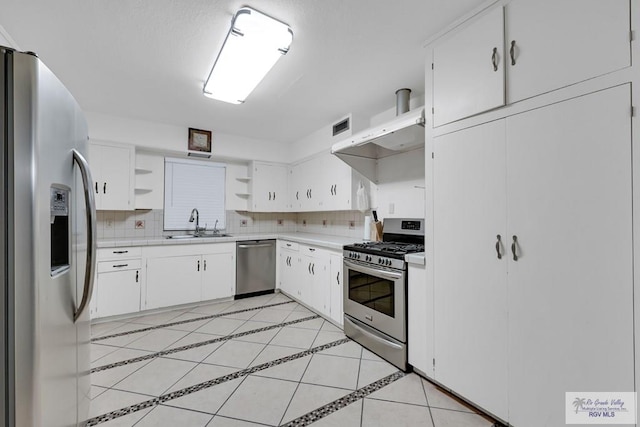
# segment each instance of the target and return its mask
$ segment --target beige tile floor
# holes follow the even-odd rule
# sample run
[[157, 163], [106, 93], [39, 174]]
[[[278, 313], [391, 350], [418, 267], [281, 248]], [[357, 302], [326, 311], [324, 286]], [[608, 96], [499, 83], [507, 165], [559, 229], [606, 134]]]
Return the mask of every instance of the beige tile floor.
[[[284, 425], [331, 403], [328, 415], [314, 421], [314, 426], [364, 427], [377, 426], [490, 427], [493, 423], [452, 398], [416, 374], [408, 374], [337, 410], [335, 401], [397, 372], [396, 368], [351, 340], [317, 352], [316, 347], [344, 339], [343, 331], [321, 317], [307, 319], [316, 314], [281, 294], [273, 294], [241, 300], [220, 302], [92, 325], [92, 369], [138, 357], [148, 358], [92, 373], [91, 424], [107, 427], [122, 426], [248, 427]], [[167, 394], [228, 375], [232, 378], [195, 391], [188, 390], [167, 398]], [[158, 352], [218, 339], [212, 343], [171, 353], [151, 356]], [[141, 329], [179, 321], [186, 323], [137, 332]], [[111, 414], [106, 422], [100, 416], [125, 408], [125, 415]], [[240, 336], [234, 335], [261, 328], [268, 329]], [[302, 426], [312, 422], [299, 420], [291, 425]], [[148, 401], [145, 408], [131, 407]], [[216, 315], [212, 318], [190, 321], [201, 317]], [[127, 334], [105, 339], [100, 338], [123, 333]], [[268, 362], [275, 362], [259, 368], [255, 367]], [[298, 358], [280, 360], [294, 355]]]

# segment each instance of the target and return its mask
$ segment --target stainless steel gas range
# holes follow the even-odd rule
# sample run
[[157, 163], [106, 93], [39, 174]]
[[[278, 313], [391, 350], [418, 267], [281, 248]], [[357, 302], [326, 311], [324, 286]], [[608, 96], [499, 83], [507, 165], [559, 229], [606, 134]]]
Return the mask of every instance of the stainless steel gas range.
[[403, 258], [406, 254], [424, 252], [424, 221], [420, 219], [399, 219], [393, 218], [384, 220], [383, 242], [358, 243], [344, 246], [344, 330], [346, 335], [403, 370], [408, 370], [407, 357], [407, 265]]

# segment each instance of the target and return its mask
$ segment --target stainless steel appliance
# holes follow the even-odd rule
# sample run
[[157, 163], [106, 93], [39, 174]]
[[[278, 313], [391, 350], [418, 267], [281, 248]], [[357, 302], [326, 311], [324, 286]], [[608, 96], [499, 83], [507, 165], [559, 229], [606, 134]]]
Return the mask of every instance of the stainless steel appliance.
[[35, 55], [0, 47], [0, 192], [0, 273], [2, 277], [0, 332], [0, 369], [3, 386], [0, 391], [0, 415], [5, 426], [51, 426], [55, 427], [83, 425], [88, 418], [90, 397], [90, 327], [87, 307], [91, 296], [95, 266], [95, 206], [91, 186], [92, 180], [84, 154], [87, 150], [87, 125], [78, 105], [63, 85]]
[[358, 243], [344, 246], [344, 328], [345, 334], [403, 370], [407, 370], [407, 265], [403, 258], [406, 254], [424, 252], [424, 221], [420, 219], [393, 219], [384, 220], [383, 242]]
[[256, 240], [254, 241], [241, 241], [237, 243], [236, 248], [237, 255], [236, 280], [236, 299], [241, 298], [274, 292], [275, 288], [276, 274], [276, 240]]

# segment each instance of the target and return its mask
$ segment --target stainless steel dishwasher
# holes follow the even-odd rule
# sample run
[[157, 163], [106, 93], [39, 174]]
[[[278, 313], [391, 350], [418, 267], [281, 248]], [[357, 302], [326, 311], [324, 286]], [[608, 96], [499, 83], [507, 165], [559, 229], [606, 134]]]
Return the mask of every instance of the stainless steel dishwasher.
[[276, 279], [276, 240], [255, 240], [253, 241], [243, 241], [237, 242], [236, 286], [236, 298], [242, 298], [274, 292]]

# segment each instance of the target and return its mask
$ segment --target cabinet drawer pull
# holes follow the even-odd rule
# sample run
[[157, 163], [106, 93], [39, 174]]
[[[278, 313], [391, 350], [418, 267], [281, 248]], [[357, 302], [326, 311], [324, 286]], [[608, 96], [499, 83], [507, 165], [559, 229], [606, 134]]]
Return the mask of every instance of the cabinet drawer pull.
[[495, 246], [496, 251], [497, 253], [497, 257], [498, 259], [502, 259], [501, 248], [500, 249], [501, 243], [501, 235], [498, 234], [497, 236], [497, 240]]
[[516, 41], [512, 39], [511, 44], [510, 50], [511, 64], [512, 66], [516, 65], [515, 56], [515, 47]]
[[494, 47], [493, 50], [491, 58], [492, 63], [494, 71], [494, 72], [498, 70], [498, 66], [497, 59], [498, 52], [497, 47]]
[[516, 252], [517, 242], [517, 236], [515, 235], [513, 235], [513, 242], [511, 246], [511, 250], [513, 255], [513, 259], [514, 261], [518, 261], [518, 256]]
[[128, 264], [117, 264], [112, 266], [114, 267], [112, 268], [123, 268], [128, 266]]
[[316, 249], [314, 248], [309, 248], [309, 251], [314, 252], [315, 252]]
[[112, 251], [113, 254], [125, 254], [129, 252], [128, 250], [123, 250], [119, 251]]

